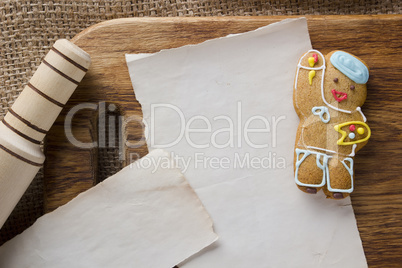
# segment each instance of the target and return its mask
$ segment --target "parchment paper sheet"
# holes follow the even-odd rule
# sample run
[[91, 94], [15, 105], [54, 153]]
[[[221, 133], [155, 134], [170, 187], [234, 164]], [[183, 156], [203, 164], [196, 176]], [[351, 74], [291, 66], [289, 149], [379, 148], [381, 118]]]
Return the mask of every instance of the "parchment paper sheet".
[[[72, 267], [142, 267], [146, 268], [153, 267], [171, 268], [215, 241], [217, 237], [212, 228], [212, 222], [196, 195], [177, 168], [168, 154], [162, 150], [154, 150], [146, 156], [89, 190], [81, 194], [67, 204], [37, 220], [35, 224], [20, 235], [8, 242], [0, 248], [0, 267], [11, 268], [35, 267], [39, 268]], [[162, 164], [157, 168], [149, 163], [158, 162]]]
[[[177, 158], [183, 171], [213, 219], [216, 231], [220, 237], [219, 241], [180, 266], [188, 268], [232, 267], [345, 267], [358, 268], [367, 266], [350, 199], [340, 200], [326, 200], [322, 194], [308, 195], [298, 190], [294, 182], [293, 169], [293, 150], [298, 119], [292, 105], [292, 94], [295, 71], [299, 57], [311, 47], [306, 20], [302, 18], [282, 21], [251, 32], [208, 41], [197, 45], [162, 51], [153, 55], [127, 55], [126, 57], [136, 97], [142, 106], [146, 131], [146, 141], [149, 148], [164, 148]], [[193, 129], [204, 130], [196, 134]]]

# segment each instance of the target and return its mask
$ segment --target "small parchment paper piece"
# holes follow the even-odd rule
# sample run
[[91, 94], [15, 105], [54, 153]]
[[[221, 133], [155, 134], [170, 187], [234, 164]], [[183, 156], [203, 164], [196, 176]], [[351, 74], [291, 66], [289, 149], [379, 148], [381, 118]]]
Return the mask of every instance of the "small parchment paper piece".
[[35, 224], [20, 235], [0, 247], [0, 267], [15, 268], [35, 267], [39, 268], [72, 267], [142, 267], [147, 268], [152, 267], [171, 268], [215, 241], [218, 237], [213, 231], [213, 223], [196, 195], [168, 154], [162, 150], [154, 150], [146, 156], [75, 198], [67, 204], [38, 219]]
[[220, 238], [215, 244], [179, 266], [188, 268], [257, 267], [322, 267], [326, 268], [339, 267], [361, 268], [367, 265], [350, 198], [341, 201], [325, 199], [321, 192], [316, 195], [308, 195], [298, 190], [294, 182], [293, 167], [294, 144], [298, 121], [292, 102], [293, 85], [298, 59], [311, 48], [306, 18], [286, 20], [249, 32], [212, 40], [196, 45], [161, 51], [153, 55], [127, 55], [126, 57], [135, 94], [142, 107], [148, 148], [164, 148], [175, 155], [185, 176], [193, 187], [213, 219], [215, 228]]

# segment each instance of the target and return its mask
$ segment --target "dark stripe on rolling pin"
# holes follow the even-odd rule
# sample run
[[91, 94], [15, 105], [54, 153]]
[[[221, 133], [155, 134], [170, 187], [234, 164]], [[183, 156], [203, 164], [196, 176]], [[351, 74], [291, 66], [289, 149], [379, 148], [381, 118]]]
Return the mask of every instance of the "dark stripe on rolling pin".
[[30, 83], [28, 83], [27, 86], [31, 88], [34, 91], [49, 101], [58, 106], [62, 108], [64, 107], [64, 104], [59, 102], [58, 101], [54, 99], [42, 92], [37, 88]]
[[42, 142], [37, 140], [36, 140], [32, 138], [21, 132], [13, 127], [7, 122], [6, 122], [4, 118], [3, 117], [2, 123], [6, 126], [11, 130], [22, 137], [31, 142], [35, 144], [39, 144], [38, 145]]
[[22, 117], [22, 116], [19, 115], [14, 111], [10, 108], [9, 107], [8, 112], [9, 112], [15, 117], [24, 123], [29, 127], [41, 133], [46, 134], [47, 132], [47, 131], [43, 129], [38, 127]]
[[42, 61], [42, 62], [54, 71], [68, 80], [76, 84], [77, 86], [79, 83], [79, 82], [70, 77], [59, 70], [57, 69], [45, 60]]
[[1, 144], [0, 145], [0, 149], [2, 149], [11, 155], [22, 161], [27, 163], [31, 165], [40, 167], [44, 164], [34, 162], [27, 159], [8, 149]]
[[50, 50], [52, 50], [59, 55], [72, 64], [81, 70], [85, 72], [86, 72], [89, 70], [86, 68], [74, 61], [72, 59], [68, 57], [58, 50], [56, 48], [52, 47], [52, 49]]

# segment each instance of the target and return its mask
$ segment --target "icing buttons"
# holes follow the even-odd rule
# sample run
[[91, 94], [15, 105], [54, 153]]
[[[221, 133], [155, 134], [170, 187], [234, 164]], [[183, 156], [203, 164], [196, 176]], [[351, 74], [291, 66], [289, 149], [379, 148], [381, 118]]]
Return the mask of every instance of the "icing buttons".
[[[369, 127], [366, 123], [359, 121], [351, 121], [349, 122], [345, 122], [334, 126], [334, 129], [342, 135], [342, 137], [338, 139], [337, 144], [340, 145], [351, 145], [367, 141], [370, 137], [371, 135], [371, 131]], [[359, 127], [356, 131], [360, 134], [364, 134], [366, 128], [367, 130], [367, 134], [362, 138], [356, 139], [358, 140], [349, 141], [345, 141], [345, 138], [349, 136], [348, 135], [346, 131], [341, 128], [347, 126], [353, 125], [361, 125], [365, 127], [365, 129], [363, 127]]]
[[354, 139], [355, 138], [355, 134], [352, 132], [353, 133], [349, 133], [349, 135], [348, 135], [350, 139]]

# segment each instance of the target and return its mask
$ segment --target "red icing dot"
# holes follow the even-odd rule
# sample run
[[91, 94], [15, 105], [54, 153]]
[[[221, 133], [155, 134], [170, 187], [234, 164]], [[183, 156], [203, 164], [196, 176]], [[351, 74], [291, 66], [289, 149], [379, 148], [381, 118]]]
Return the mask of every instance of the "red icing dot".
[[318, 60], [318, 55], [315, 53], [314, 52], [312, 56], [314, 59], [315, 64]]
[[355, 125], [350, 125], [349, 130], [351, 131], [355, 131], [356, 128]]

